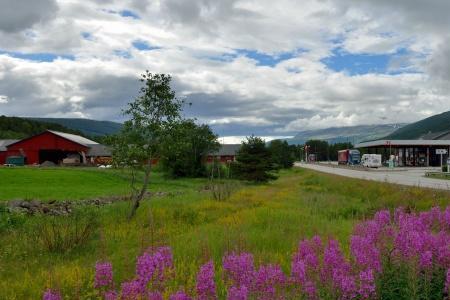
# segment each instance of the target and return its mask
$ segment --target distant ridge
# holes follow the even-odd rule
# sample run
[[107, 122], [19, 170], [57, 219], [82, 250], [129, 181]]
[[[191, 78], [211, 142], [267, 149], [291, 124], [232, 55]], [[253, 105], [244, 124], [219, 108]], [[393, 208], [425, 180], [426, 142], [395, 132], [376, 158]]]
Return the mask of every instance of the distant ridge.
[[60, 124], [49, 122], [37, 121], [24, 118], [16, 117], [0, 116], [0, 139], [20, 139], [34, 135], [42, 132], [46, 130], [52, 130], [79, 135], [83, 135], [82, 132], [74, 129], [68, 128]]
[[398, 139], [402, 140], [409, 139], [418, 139], [424, 137], [425, 135], [430, 136], [433, 134], [441, 133], [450, 131], [450, 111], [448, 111], [443, 113], [432, 116], [414, 123], [412, 123], [401, 128], [386, 136], [386, 139]]
[[122, 127], [122, 124], [120, 123], [109, 121], [101, 121], [89, 119], [75, 118], [26, 118], [28, 119], [41, 122], [54, 123], [59, 124], [65, 127], [82, 132], [83, 134], [94, 137], [95, 136], [103, 136], [118, 133]]
[[324, 140], [330, 143], [350, 142], [354, 144], [365, 141], [378, 139], [390, 134], [407, 124], [401, 123], [399, 124], [366, 125], [339, 127], [334, 127], [323, 129], [302, 131], [290, 139], [286, 139], [289, 144], [303, 144], [309, 140]]

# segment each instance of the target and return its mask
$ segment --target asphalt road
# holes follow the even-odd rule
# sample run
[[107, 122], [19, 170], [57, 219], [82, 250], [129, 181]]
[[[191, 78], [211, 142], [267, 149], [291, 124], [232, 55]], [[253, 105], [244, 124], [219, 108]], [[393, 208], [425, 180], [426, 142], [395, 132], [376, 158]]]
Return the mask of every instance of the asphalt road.
[[342, 168], [334, 166], [328, 166], [320, 164], [315, 164], [295, 163], [295, 166], [332, 174], [354, 178], [399, 184], [404, 185], [446, 190], [450, 190], [450, 180], [437, 179], [424, 177], [425, 173], [431, 169], [423, 168], [399, 168], [392, 170], [385, 169], [373, 170]]

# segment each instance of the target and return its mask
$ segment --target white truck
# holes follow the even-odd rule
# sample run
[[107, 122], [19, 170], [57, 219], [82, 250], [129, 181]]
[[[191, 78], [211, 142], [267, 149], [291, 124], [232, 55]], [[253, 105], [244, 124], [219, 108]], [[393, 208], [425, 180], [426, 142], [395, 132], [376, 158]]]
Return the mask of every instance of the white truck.
[[361, 165], [365, 167], [376, 168], [381, 167], [382, 165], [382, 158], [381, 154], [364, 154], [361, 159]]

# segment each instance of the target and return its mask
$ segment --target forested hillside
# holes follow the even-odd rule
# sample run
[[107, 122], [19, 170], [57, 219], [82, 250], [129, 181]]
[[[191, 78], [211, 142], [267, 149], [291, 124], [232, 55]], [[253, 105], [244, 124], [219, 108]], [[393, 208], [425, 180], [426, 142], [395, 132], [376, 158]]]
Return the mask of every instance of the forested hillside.
[[115, 134], [121, 130], [123, 124], [109, 121], [103, 121], [87, 119], [77, 118], [29, 118], [29, 119], [41, 122], [45, 122], [56, 123], [71, 129], [80, 131], [86, 135], [91, 136], [104, 136], [108, 135]]
[[386, 137], [390, 139], [417, 139], [426, 134], [431, 133], [437, 133], [441, 132], [450, 131], [450, 111], [442, 113], [405, 126], [397, 130]]
[[35, 121], [18, 117], [14, 117], [0, 116], [0, 139], [21, 139], [33, 135], [40, 133], [46, 130], [52, 130], [75, 134], [80, 135], [84, 135], [79, 131], [71, 129], [66, 127], [59, 124], [46, 122]]

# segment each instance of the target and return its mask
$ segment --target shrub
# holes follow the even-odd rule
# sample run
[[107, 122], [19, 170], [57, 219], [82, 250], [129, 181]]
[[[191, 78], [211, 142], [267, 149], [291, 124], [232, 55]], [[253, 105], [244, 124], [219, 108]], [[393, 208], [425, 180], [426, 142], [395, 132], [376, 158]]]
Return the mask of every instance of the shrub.
[[91, 212], [85, 212], [77, 211], [69, 216], [42, 216], [41, 222], [37, 222], [33, 231], [38, 243], [44, 247], [47, 251], [54, 252], [66, 252], [76, 247], [87, 243], [95, 232], [98, 226], [98, 222], [96, 220], [96, 215]]

